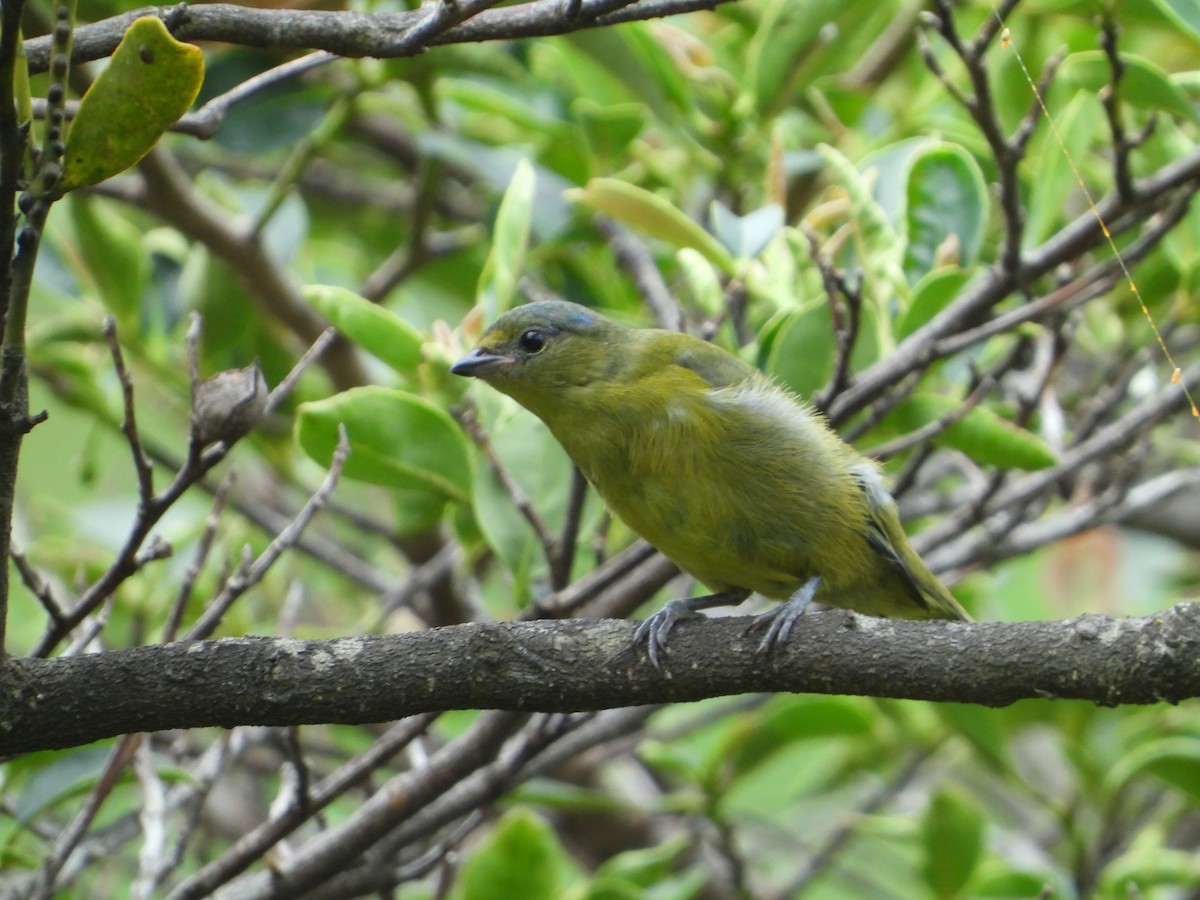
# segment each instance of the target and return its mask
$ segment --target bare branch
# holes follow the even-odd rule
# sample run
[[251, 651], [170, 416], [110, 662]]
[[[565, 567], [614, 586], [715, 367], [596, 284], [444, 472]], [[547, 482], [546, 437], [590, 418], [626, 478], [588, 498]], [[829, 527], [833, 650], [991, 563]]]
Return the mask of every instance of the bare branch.
[[964, 623], [889, 621], [838, 611], [809, 615], [784, 649], [767, 659], [755, 651], [759, 640], [745, 617], [685, 621], [677, 626], [664, 672], [657, 671], [632, 644], [635, 623], [615, 620], [475, 623], [423, 632], [317, 641], [247, 638], [142, 647], [59, 659], [13, 658], [5, 678], [0, 754], [77, 745], [125, 732], [238, 724], [285, 725], [309, 722], [350, 723], [386, 721], [433, 710], [490, 708], [547, 712], [611, 708], [759, 691], [818, 692], [1002, 705], [1033, 696], [1086, 699], [1100, 704], [1174, 702], [1200, 695], [1200, 605], [1182, 604], [1153, 617], [1121, 619], [1091, 615], [1063, 622]]

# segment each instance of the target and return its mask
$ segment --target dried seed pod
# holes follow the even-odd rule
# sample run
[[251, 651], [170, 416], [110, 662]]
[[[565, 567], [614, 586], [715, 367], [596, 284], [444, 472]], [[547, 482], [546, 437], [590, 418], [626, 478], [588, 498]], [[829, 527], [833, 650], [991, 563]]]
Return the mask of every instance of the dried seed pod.
[[197, 385], [194, 393], [192, 415], [192, 429], [195, 437], [203, 446], [216, 441], [233, 441], [247, 434], [257, 426], [265, 413], [269, 392], [260, 364], [256, 361], [247, 367], [219, 372]]

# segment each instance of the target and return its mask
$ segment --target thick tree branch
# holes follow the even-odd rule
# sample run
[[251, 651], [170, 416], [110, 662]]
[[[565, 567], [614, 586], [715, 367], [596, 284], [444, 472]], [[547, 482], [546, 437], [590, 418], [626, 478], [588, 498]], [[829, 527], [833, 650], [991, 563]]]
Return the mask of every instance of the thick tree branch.
[[817, 692], [1004, 705], [1032, 696], [1083, 699], [1102, 704], [1174, 702], [1200, 695], [1200, 604], [1182, 604], [1152, 617], [1121, 619], [1093, 615], [1063, 622], [978, 623], [908, 622], [865, 617], [839, 611], [809, 615], [783, 651], [767, 659], [755, 653], [759, 638], [744, 617], [682, 622], [674, 632], [665, 671], [658, 674], [632, 645], [633, 623], [617, 620], [471, 624], [402, 635], [350, 637], [323, 641], [247, 638], [150, 646], [68, 658], [12, 660], [0, 683], [0, 754], [73, 746], [128, 732], [215, 726], [378, 722], [436, 710], [480, 708], [556, 712], [611, 708], [761, 691]]
[[[189, 41], [216, 41], [251, 47], [302, 50], [325, 50], [338, 56], [387, 58], [414, 55], [432, 45], [466, 43], [547, 36], [712, 8], [733, 0], [584, 0], [575, 16], [565, 14], [561, 0], [538, 1], [465, 15], [462, 10], [455, 11], [458, 24], [428, 33], [431, 10], [457, 10], [455, 4], [434, 5], [399, 13], [366, 13], [337, 11], [258, 9], [223, 3], [197, 5], [149, 6], [76, 29], [72, 57], [75, 63], [109, 57], [134, 19], [148, 15], [159, 16], [178, 39]], [[25, 43], [30, 73], [41, 73], [48, 66], [49, 38], [35, 38]]]

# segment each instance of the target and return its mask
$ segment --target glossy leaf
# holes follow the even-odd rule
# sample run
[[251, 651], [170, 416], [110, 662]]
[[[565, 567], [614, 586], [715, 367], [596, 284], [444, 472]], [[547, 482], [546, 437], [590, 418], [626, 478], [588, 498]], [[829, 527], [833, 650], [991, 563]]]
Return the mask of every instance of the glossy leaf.
[[487, 312], [489, 321], [507, 310], [511, 305], [523, 267], [529, 238], [536, 176], [533, 167], [527, 159], [522, 158], [518, 163], [499, 207], [494, 225], [492, 247], [479, 280], [478, 297]]
[[85, 280], [92, 284], [98, 296], [123, 329], [137, 329], [142, 296], [149, 276], [150, 260], [143, 244], [142, 231], [109, 201], [89, 196], [76, 195], [69, 198], [68, 204]]
[[[961, 450], [977, 462], [1003, 469], [1035, 470], [1052, 466], [1056, 461], [1055, 455], [1041, 439], [982, 406], [975, 406], [932, 439], [934, 444]], [[907, 431], [914, 431], [928, 424], [952, 415], [962, 404], [954, 398], [931, 394], [915, 394], [899, 404], [884, 422]]]
[[[565, 452], [539, 420], [523, 411], [504, 412], [487, 427], [493, 450], [509, 473], [533, 501], [538, 513], [550, 529], [558, 529], [563, 521], [572, 475], [572, 466]], [[486, 540], [509, 571], [518, 577], [518, 583], [527, 583], [529, 577], [544, 570], [544, 551], [528, 523], [514, 505], [511, 497], [498, 482], [490, 466], [480, 465], [476, 470], [471, 498], [476, 521]]]
[[958, 267], [946, 267], [927, 273], [914, 287], [912, 296], [908, 307], [904, 312], [896, 329], [896, 341], [902, 340], [926, 324], [953, 301], [968, 280], [968, 274]]
[[910, 161], [907, 180], [905, 216], [905, 251], [904, 268], [911, 284], [937, 267], [937, 255], [947, 241], [957, 241], [958, 266], [969, 269], [977, 260], [988, 218], [988, 196], [982, 173], [974, 158], [959, 146], [946, 143], [935, 143], [921, 148]]
[[324, 400], [302, 404], [297, 410], [296, 437], [301, 448], [316, 462], [327, 466], [338, 440], [338, 425], [345, 425], [351, 449], [344, 471], [345, 477], [374, 484], [422, 491], [465, 503], [469, 493], [471, 474], [465, 438], [457, 425], [443, 409], [415, 395], [393, 389], [371, 386], [352, 389]]
[[558, 888], [558, 869], [563, 853], [553, 830], [545, 820], [524, 808], [517, 808], [506, 813], [494, 827], [485, 842], [478, 847], [464, 866], [461, 875], [461, 891], [456, 895], [463, 900], [508, 900], [519, 897], [523, 900], [553, 900], [560, 896]]
[[385, 308], [341, 287], [325, 285], [313, 285], [304, 287], [304, 297], [341, 333], [403, 375], [411, 376], [422, 360], [421, 347], [425, 340], [411, 325]]
[[684, 247], [677, 252], [676, 257], [689, 287], [692, 300], [709, 315], [716, 316], [723, 310], [725, 301], [724, 292], [713, 265], [699, 252], [689, 247]]
[[922, 823], [922, 839], [925, 855], [922, 872], [927, 885], [935, 896], [942, 900], [964, 896], [964, 891], [980, 859], [983, 846], [984, 819], [978, 805], [970, 796], [959, 790], [943, 789], [932, 798]]
[[678, 247], [691, 247], [724, 272], [732, 274], [735, 268], [733, 257], [715, 238], [665, 198], [629, 183], [614, 178], [597, 178], [589, 181], [585, 188], [567, 192], [569, 197], [618, 220], [643, 233]]
[[1200, 2], [1196, 0], [1150, 0], [1156, 7], [1181, 29], [1185, 31], [1195, 40], [1200, 40]]
[[126, 170], [144, 156], [195, 100], [204, 76], [204, 56], [198, 47], [174, 40], [158, 17], [146, 16], [133, 21], [109, 62], [88, 90], [67, 133], [63, 175], [58, 186], [64, 191], [95, 184]]
[[717, 200], [710, 205], [710, 219], [716, 237], [733, 256], [740, 260], [752, 259], [758, 256], [769, 242], [778, 234], [784, 223], [784, 212], [781, 207], [773, 204], [758, 209], [744, 216], [738, 216]]
[[1196, 806], [1200, 806], [1200, 742], [1191, 737], [1168, 737], [1144, 743], [1122, 758], [1108, 774], [1107, 781], [1114, 790], [1124, 789], [1135, 778], [1145, 775], [1152, 775], [1180, 789]]
[[1057, 133], [1066, 147], [1065, 154], [1054, 133], [1047, 131], [1041, 135], [1035, 146], [1033, 173], [1029, 193], [1023, 246], [1030, 249], [1043, 241], [1062, 225], [1068, 198], [1081, 195], [1077, 177], [1071, 166], [1071, 160], [1082, 160], [1097, 131], [1105, 127], [1102, 110], [1095, 94], [1081, 92], [1072, 97], [1055, 115]]
[[[824, 386], [832, 376], [837, 355], [837, 343], [828, 304], [821, 303], [800, 311], [790, 311], [777, 317], [764, 329], [759, 364], [763, 370], [785, 384], [802, 397], [807, 398]], [[878, 354], [877, 332], [873, 309], [864, 305], [860, 311], [861, 319], [854, 347], [851, 353], [851, 368], [859, 369], [874, 361]]]
[[[1165, 71], [1156, 64], [1142, 57], [1124, 53], [1120, 56], [1124, 69], [1120, 85], [1120, 96], [1123, 101], [1138, 108], [1163, 111], [1200, 124], [1200, 117], [1183, 90], [1172, 82]], [[1102, 50], [1077, 52], [1068, 57], [1061, 67], [1059, 77], [1068, 82], [1090, 91], [1097, 92], [1105, 88], [1111, 81], [1111, 69], [1107, 58]]]

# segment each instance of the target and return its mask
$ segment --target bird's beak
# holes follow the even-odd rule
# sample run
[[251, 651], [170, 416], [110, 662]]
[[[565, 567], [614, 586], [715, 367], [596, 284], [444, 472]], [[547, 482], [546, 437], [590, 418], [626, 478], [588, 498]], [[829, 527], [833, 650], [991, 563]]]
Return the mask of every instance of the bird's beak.
[[482, 348], [477, 348], [463, 357], [452, 366], [450, 371], [454, 374], [466, 377], [483, 377], [509, 364], [513, 361], [511, 357], [497, 354]]

